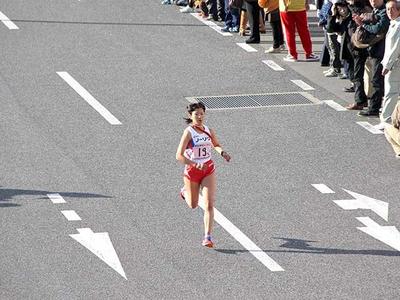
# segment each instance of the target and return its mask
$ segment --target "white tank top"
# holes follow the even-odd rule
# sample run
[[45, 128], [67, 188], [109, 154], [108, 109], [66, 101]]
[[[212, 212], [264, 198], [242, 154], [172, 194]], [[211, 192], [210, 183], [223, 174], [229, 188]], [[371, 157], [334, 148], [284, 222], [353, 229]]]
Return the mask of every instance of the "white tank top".
[[[192, 126], [188, 126], [188, 129], [191, 134], [192, 138], [187, 147], [185, 151], [185, 156], [189, 159], [197, 163], [204, 163], [211, 160], [211, 150], [213, 146], [210, 136], [205, 133], [198, 133]], [[211, 133], [208, 127], [204, 125], [204, 130], [211, 135]]]

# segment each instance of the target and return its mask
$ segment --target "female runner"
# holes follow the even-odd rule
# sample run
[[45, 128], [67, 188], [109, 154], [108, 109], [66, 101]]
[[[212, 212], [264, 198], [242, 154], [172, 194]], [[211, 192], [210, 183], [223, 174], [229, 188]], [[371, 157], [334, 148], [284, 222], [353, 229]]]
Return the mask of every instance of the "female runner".
[[202, 192], [205, 208], [204, 219], [205, 235], [201, 245], [211, 248], [215, 245], [212, 243], [211, 233], [213, 228], [215, 195], [216, 191], [216, 182], [215, 167], [211, 157], [211, 149], [214, 148], [228, 163], [231, 158], [229, 154], [223, 150], [216, 137], [215, 132], [204, 125], [205, 113], [206, 108], [202, 101], [188, 105], [187, 110], [189, 117], [185, 119], [189, 126], [184, 130], [176, 155], [176, 159], [185, 165], [184, 174], [184, 188], [182, 188], [180, 195], [187, 203], [189, 207], [195, 209], [198, 205], [200, 188], [202, 187]]

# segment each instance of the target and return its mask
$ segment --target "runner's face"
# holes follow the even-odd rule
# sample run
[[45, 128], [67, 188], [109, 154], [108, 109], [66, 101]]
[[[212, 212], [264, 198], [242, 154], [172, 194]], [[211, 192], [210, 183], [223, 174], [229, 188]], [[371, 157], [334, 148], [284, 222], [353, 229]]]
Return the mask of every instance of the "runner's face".
[[190, 118], [191, 118], [194, 125], [203, 125], [203, 124], [205, 117], [205, 113], [203, 109], [201, 108], [199, 108], [197, 109], [191, 113]]

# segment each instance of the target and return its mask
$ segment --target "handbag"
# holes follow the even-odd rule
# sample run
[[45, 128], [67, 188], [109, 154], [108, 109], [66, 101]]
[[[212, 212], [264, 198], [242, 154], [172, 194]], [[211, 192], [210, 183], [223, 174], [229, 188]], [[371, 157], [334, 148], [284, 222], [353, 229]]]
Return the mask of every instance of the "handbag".
[[354, 46], [358, 48], [367, 48], [375, 44], [380, 41], [385, 37], [386, 33], [386, 32], [375, 34], [373, 34], [367, 31], [364, 27], [360, 26], [358, 26], [355, 31], [352, 35], [351, 37], [351, 41]]

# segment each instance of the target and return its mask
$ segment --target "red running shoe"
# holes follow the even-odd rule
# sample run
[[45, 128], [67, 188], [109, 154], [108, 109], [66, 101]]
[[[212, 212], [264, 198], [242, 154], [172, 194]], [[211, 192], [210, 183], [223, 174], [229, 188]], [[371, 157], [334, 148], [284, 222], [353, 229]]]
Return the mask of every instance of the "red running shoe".
[[213, 243], [210, 235], [206, 235], [208, 236], [205, 236], [202, 242], [202, 246], [209, 247], [207, 248], [212, 248], [214, 247], [214, 243]]
[[182, 199], [185, 200], [184, 194], [185, 190], [184, 188], [181, 188], [180, 193], [181, 194], [179, 194]]

